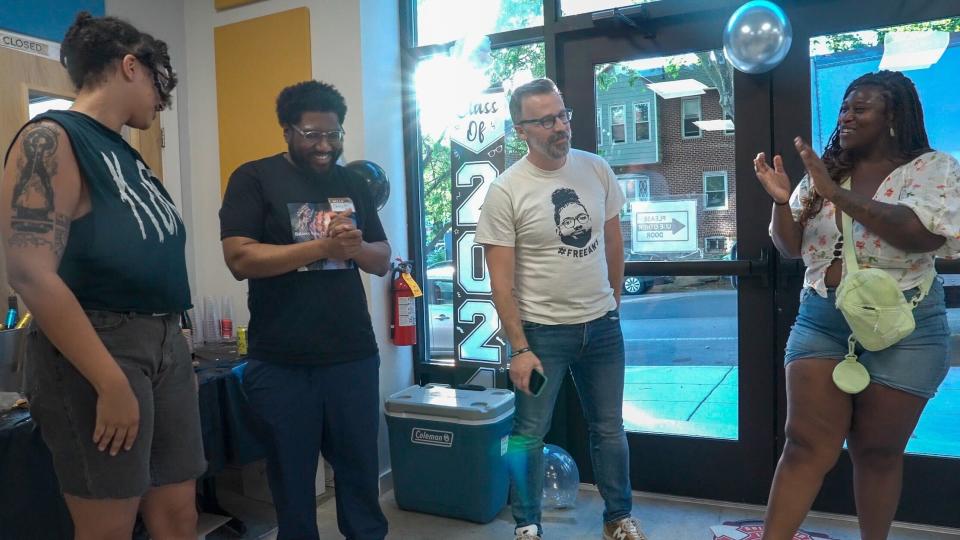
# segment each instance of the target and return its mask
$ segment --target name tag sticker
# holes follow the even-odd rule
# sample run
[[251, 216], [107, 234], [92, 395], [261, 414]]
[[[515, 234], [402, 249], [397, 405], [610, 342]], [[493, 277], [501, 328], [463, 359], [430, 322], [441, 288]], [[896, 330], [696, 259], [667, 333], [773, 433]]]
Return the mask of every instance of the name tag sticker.
[[354, 204], [351, 198], [347, 197], [340, 198], [328, 198], [328, 202], [330, 206], [331, 211], [336, 212], [344, 212], [349, 210], [355, 212]]

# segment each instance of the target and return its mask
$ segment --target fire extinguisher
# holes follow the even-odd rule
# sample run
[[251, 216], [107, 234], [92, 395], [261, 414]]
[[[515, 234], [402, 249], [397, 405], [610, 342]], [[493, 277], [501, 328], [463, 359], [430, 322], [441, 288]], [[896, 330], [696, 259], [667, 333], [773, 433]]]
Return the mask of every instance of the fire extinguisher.
[[403, 346], [416, 344], [416, 298], [422, 296], [422, 291], [411, 276], [412, 263], [398, 258], [392, 269], [392, 304], [391, 337], [395, 345]]

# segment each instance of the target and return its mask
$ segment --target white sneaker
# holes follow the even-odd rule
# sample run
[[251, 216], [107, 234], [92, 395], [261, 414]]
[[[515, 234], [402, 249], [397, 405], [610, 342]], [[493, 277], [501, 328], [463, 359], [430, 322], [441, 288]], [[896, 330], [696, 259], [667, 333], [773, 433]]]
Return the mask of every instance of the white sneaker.
[[515, 530], [515, 540], [541, 540], [541, 538], [537, 524], [533, 524], [523, 527], [517, 527]]

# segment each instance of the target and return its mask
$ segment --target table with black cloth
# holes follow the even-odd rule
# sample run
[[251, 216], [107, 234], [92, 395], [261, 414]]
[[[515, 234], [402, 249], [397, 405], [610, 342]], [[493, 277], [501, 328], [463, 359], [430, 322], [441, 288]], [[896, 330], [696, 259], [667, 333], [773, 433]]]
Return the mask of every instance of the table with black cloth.
[[[51, 456], [27, 409], [0, 410], [0, 540], [57, 540], [73, 538], [73, 527], [54, 472]], [[199, 405], [205, 457], [208, 462], [208, 470], [198, 482], [198, 506], [202, 512], [228, 515], [217, 502], [213, 477], [227, 465], [241, 466], [263, 458], [263, 451], [250, 430], [248, 409], [240, 388], [240, 377], [245, 364], [230, 344], [199, 347], [195, 352], [196, 370], [199, 384]], [[246, 528], [239, 520], [233, 519], [224, 526], [240, 536]]]

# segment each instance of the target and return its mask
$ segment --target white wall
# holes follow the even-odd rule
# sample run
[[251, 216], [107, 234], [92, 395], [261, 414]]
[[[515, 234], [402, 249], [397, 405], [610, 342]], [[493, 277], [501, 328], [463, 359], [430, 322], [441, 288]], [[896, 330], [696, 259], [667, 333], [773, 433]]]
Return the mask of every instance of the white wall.
[[[409, 260], [406, 188], [402, 136], [403, 132], [399, 38], [399, 3], [395, 0], [361, 0], [359, 10], [362, 15], [360, 31], [361, 39], [362, 98], [363, 128], [366, 138], [363, 154], [357, 157], [374, 161], [383, 167], [391, 180], [391, 193], [388, 204], [379, 212], [395, 254]], [[390, 279], [373, 279], [369, 288], [373, 325], [376, 330], [381, 352], [381, 399], [413, 383], [411, 348], [395, 348], [389, 341], [390, 304], [385, 300], [390, 298]], [[389, 461], [386, 425], [381, 421], [380, 438], [380, 459], [382, 471]]]
[[[191, 284], [196, 302], [204, 295], [227, 295], [233, 298], [236, 324], [243, 324], [249, 319], [246, 307], [246, 283], [235, 282], [223, 263], [219, 236], [220, 180], [213, 29], [218, 26], [304, 6], [310, 8], [313, 75], [319, 80], [334, 84], [346, 98], [348, 108], [344, 156], [347, 161], [366, 159], [382, 165], [391, 181], [391, 199], [379, 214], [395, 254], [408, 259], [405, 183], [402, 140], [398, 1], [392, 0], [267, 0], [216, 13], [211, 0], [176, 0], [160, 2], [149, 0], [107, 0], [107, 12], [127, 19], [168, 42], [175, 70], [180, 78], [174, 119], [162, 119], [167, 129], [167, 154], [177, 154], [181, 207], [191, 239], [188, 245]], [[369, 304], [381, 354], [381, 396], [385, 397], [413, 383], [411, 349], [394, 347], [389, 340], [389, 278], [373, 277], [366, 280]], [[381, 422], [380, 447], [381, 472], [390, 468], [385, 424]]]

